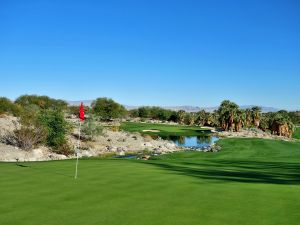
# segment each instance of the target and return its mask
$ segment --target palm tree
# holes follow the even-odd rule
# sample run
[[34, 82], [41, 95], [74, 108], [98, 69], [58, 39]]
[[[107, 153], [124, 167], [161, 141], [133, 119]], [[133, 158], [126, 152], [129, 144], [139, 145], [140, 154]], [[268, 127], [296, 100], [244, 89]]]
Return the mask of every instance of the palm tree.
[[245, 110], [246, 118], [245, 125], [246, 127], [250, 127], [250, 125], [251, 125], [253, 120], [252, 116], [252, 112], [251, 109], [247, 109]]
[[230, 129], [233, 130], [234, 126], [234, 119], [238, 109], [239, 109], [239, 106], [233, 102], [229, 101], [230, 100], [226, 100], [222, 102], [218, 110], [219, 118], [222, 129], [226, 130], [226, 131]]
[[238, 132], [239, 132], [244, 125], [245, 125], [246, 119], [246, 115], [245, 110], [239, 109], [233, 112], [235, 113], [234, 115], [234, 119], [235, 131]]
[[195, 114], [193, 113], [187, 113], [185, 116], [185, 117], [184, 121], [186, 125], [191, 125], [189, 126], [194, 125], [195, 121]]
[[205, 110], [203, 110], [199, 111], [196, 115], [197, 119], [196, 117], [196, 124], [202, 126], [204, 126], [207, 122], [207, 112], [206, 114]]
[[186, 112], [183, 110], [181, 110], [177, 112], [178, 123], [181, 124], [185, 123], [184, 122]]
[[207, 113], [206, 117], [207, 121], [206, 120], [207, 125], [211, 126], [212, 125], [213, 125], [215, 121], [214, 114], [212, 113]]
[[252, 113], [254, 126], [258, 128], [260, 124], [261, 116], [262, 112], [260, 111], [262, 111], [261, 107], [256, 106], [252, 108]]
[[260, 124], [259, 128], [264, 131], [265, 131], [269, 130], [271, 126], [270, 127], [271, 123], [270, 125], [271, 118], [271, 114], [270, 113], [266, 113], [262, 115], [260, 122]]
[[210, 119], [212, 123], [211, 122], [211, 126], [218, 127], [220, 127], [219, 117], [220, 117], [216, 109], [214, 112], [209, 115], [211, 115]]
[[291, 120], [291, 119], [286, 112], [287, 111], [280, 111], [276, 113], [274, 113], [272, 120], [272, 133], [280, 136], [284, 136], [289, 137], [291, 138], [294, 131], [294, 125]]

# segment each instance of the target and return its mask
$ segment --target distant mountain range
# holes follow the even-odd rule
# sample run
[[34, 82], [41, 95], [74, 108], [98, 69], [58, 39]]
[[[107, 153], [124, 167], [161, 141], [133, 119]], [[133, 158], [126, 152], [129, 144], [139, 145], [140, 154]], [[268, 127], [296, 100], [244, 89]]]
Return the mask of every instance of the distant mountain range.
[[[197, 112], [203, 110], [207, 111], [208, 112], [212, 112], [218, 109], [218, 107], [205, 107], [187, 106], [158, 106], [162, 108], [176, 111], [183, 110], [187, 112]], [[69, 105], [80, 105], [82, 101], [86, 106], [91, 106], [93, 100], [83, 100], [81, 101], [67, 101]], [[263, 112], [275, 112], [279, 111], [279, 109], [272, 107], [259, 106], [261, 107]], [[124, 105], [124, 107], [128, 110], [136, 109], [143, 106], [134, 106]], [[243, 109], [250, 109], [255, 106], [253, 105], [242, 105], [244, 106], [239, 106]]]
[[[207, 112], [212, 112], [218, 109], [220, 107], [205, 107], [187, 106], [159, 106], [162, 108], [176, 111], [183, 110], [187, 112], [198, 112], [202, 110], [204, 110]], [[261, 106], [263, 112], [276, 112], [280, 110], [272, 107], [267, 107]], [[239, 106], [243, 109], [250, 109], [255, 106], [253, 105], [247, 105], [243, 106]], [[137, 106], [126, 106], [124, 107], [129, 110], [131, 109], [135, 109], [140, 107]]]

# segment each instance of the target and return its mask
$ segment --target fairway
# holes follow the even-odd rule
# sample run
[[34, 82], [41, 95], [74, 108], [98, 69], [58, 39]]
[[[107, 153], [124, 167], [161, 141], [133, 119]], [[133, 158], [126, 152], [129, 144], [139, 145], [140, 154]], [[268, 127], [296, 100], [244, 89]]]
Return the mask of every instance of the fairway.
[[296, 127], [295, 131], [293, 135], [293, 138], [300, 139], [300, 127]]
[[[177, 136], [194, 136], [205, 135], [207, 131], [208, 133], [211, 129], [203, 128], [202, 128], [198, 126], [191, 126], [175, 125], [159, 124], [143, 123], [139, 123], [127, 122], [122, 124], [120, 128], [125, 131], [132, 132], [138, 132], [151, 135], [157, 135], [163, 137], [170, 136], [168, 135]], [[159, 131], [157, 132], [149, 132], [149, 130]]]
[[109, 159], [94, 159], [80, 160], [79, 169], [79, 179], [75, 181], [73, 177], [75, 160], [62, 161], [27, 163], [0, 163], [0, 196], [1, 200], [0, 209], [0, 224], [11, 225], [17, 224], [28, 225], [36, 224], [51, 225], [75, 225], [80, 224], [97, 225], [101, 224], [110, 225], [185, 225], [206, 224], [210, 225], [229, 224], [267, 225], [272, 224], [299, 224], [300, 218], [299, 210], [300, 206], [300, 143], [253, 139], [227, 139], [220, 142], [223, 147], [222, 152], [205, 154], [197, 152], [182, 152], [164, 156], [148, 161]]

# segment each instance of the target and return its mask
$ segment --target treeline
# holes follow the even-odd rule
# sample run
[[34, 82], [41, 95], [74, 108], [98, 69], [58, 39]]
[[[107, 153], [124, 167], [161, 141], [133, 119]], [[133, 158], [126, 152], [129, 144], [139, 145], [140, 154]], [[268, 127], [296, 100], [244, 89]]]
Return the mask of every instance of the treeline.
[[[218, 109], [213, 112], [207, 112], [203, 110], [195, 113], [180, 111], [174, 111], [157, 107], [142, 107], [127, 111], [125, 107], [111, 99], [107, 98], [98, 98], [92, 103], [90, 107], [85, 107], [86, 113], [94, 116], [103, 121], [107, 121], [125, 118], [136, 118], [173, 122], [187, 125], [208, 126], [217, 127], [226, 130], [239, 131], [243, 128], [249, 128], [253, 127], [268, 131], [274, 134], [286, 136], [290, 136], [294, 130], [294, 124], [300, 124], [300, 112], [293, 112], [281, 111], [273, 113], [262, 113], [261, 107], [254, 107], [250, 109], [242, 109], [235, 103], [228, 100], [223, 101]], [[62, 100], [53, 99], [46, 96], [28, 95], [23, 95], [13, 102], [6, 98], [0, 98], [0, 115], [5, 113], [14, 115], [20, 117], [24, 114], [34, 115], [38, 112], [53, 111], [78, 115], [79, 110], [79, 106], [69, 106], [68, 103]]]
[[15, 116], [19, 116], [26, 111], [32, 112], [42, 110], [56, 110], [60, 111], [67, 110], [68, 108], [68, 104], [66, 101], [49, 98], [48, 96], [27, 95], [23, 95], [16, 99], [14, 102], [4, 97], [0, 97], [0, 115], [3, 114], [11, 114]]
[[257, 128], [271, 133], [277, 135], [291, 137], [294, 131], [295, 125], [300, 123], [300, 116], [298, 112], [288, 112], [284, 110], [277, 112], [262, 113], [262, 109], [259, 107], [254, 107], [250, 109], [242, 109], [235, 103], [228, 100], [224, 100], [216, 111], [212, 112], [207, 112], [203, 110], [196, 113], [190, 113], [183, 111], [179, 111], [177, 112], [160, 108], [161, 107], [143, 107], [129, 111], [129, 115], [134, 118], [138, 117], [156, 120], [176, 122], [180, 124], [190, 125], [207, 126], [218, 127], [225, 131], [234, 131], [238, 132], [243, 128]]
[[271, 132], [272, 134], [289, 137], [292, 137], [295, 127], [294, 122], [292, 118], [297, 118], [289, 115], [297, 115], [294, 113], [290, 113], [284, 110], [277, 112], [262, 113], [261, 108], [259, 107], [254, 107], [251, 109], [242, 110], [238, 105], [233, 102], [227, 100], [222, 102], [219, 108], [215, 113], [220, 123], [220, 127], [224, 130], [240, 131], [242, 127], [243, 128], [255, 127], [265, 131]]

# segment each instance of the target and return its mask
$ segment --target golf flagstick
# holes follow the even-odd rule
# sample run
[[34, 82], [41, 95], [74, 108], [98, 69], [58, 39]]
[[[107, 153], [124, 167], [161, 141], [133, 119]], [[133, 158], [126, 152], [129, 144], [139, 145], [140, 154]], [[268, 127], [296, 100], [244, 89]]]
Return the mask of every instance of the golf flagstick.
[[76, 162], [76, 166], [75, 175], [75, 179], [77, 179], [78, 175], [78, 167], [79, 157], [78, 153], [80, 148], [80, 144], [81, 132], [81, 121], [79, 121], [79, 135], [77, 147], [76, 152], [76, 159], [77, 157]]
[[81, 131], [81, 122], [83, 122], [85, 118], [84, 113], [84, 106], [82, 102], [80, 107], [79, 114], [79, 134], [77, 147], [76, 152], [76, 162], [75, 177], [73, 178], [77, 179], [78, 175], [78, 167], [79, 159], [79, 155], [78, 155], [80, 147]]

